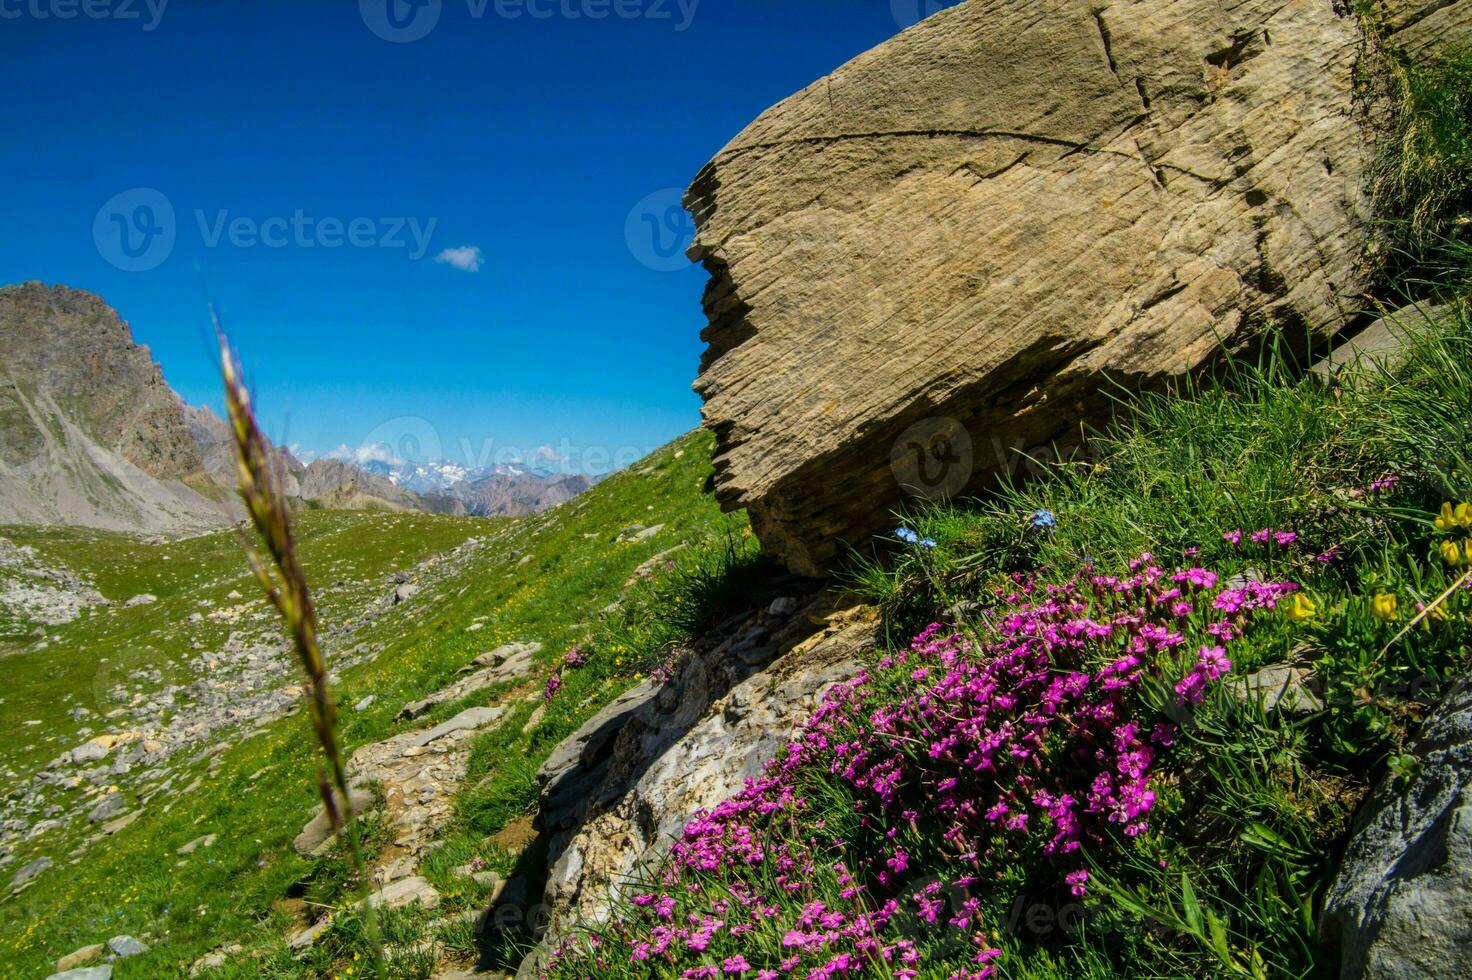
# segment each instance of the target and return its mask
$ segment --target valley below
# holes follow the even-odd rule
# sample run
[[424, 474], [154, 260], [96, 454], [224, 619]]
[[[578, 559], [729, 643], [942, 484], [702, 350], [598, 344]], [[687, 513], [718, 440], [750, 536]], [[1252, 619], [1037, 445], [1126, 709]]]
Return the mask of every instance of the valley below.
[[[41, 976], [63, 955], [125, 933], [151, 952], [117, 962], [118, 976], [156, 976], [187, 968], [222, 945], [252, 952], [232, 969], [253, 977], [273, 945], [290, 975], [314, 969], [299, 940], [321, 919], [310, 895], [329, 900], [340, 885], [312, 881], [342, 857], [297, 841], [317, 811], [300, 667], [246, 563], [237, 530], [173, 538], [82, 529], [0, 528], [0, 668], [6, 677], [0, 722], [9, 734], [0, 751], [6, 794], [0, 840], [0, 976]], [[696, 560], [742, 528], [719, 516], [701, 491], [710, 473], [704, 439], [689, 438], [540, 517], [508, 519], [322, 510], [301, 511], [295, 529], [323, 622], [323, 645], [354, 766], [376, 797], [368, 836], [380, 884], [411, 881], [433, 891], [446, 939], [419, 940], [416, 970], [482, 958], [473, 921], [534, 836], [524, 818], [539, 760], [602, 700], [548, 712], [542, 694], [547, 671], [651, 576], [650, 558], [671, 550]], [[622, 664], [600, 683], [610, 693], [625, 682]], [[473, 831], [495, 823], [510, 835], [500, 842]], [[456, 795], [472, 779], [482, 797]]]

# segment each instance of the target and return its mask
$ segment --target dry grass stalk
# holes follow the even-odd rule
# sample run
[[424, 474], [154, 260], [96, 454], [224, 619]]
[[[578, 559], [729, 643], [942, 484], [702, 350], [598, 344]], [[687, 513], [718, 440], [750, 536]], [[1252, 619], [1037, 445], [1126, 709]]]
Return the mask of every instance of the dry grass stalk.
[[[367, 897], [368, 881], [350, 801], [350, 792], [343, 749], [338, 734], [338, 716], [319, 642], [317, 616], [292, 533], [288, 506], [280, 488], [279, 475], [272, 472], [270, 448], [254, 417], [249, 394], [238, 363], [212, 307], [211, 315], [220, 345], [221, 367], [241, 499], [261, 540], [268, 560], [246, 534], [243, 542], [253, 572], [285, 624], [307, 681], [306, 698], [308, 713], [321, 754], [317, 768], [317, 788], [334, 834], [347, 830], [352, 871], [363, 899]], [[361, 904], [375, 952], [379, 976], [383, 977], [383, 963], [374, 908], [364, 900]]]

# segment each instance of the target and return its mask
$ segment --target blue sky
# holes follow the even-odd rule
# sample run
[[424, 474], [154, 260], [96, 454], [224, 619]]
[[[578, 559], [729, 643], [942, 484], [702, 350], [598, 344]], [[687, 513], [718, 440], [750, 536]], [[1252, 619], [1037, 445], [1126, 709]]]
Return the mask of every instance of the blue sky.
[[937, 0], [297, 0], [0, 0], [0, 176], [7, 200], [0, 214], [0, 284], [36, 279], [92, 290], [117, 307], [187, 401], [218, 405], [217, 381], [205, 337], [205, 289], [217, 297], [272, 434], [315, 452], [415, 435], [429, 454], [471, 463], [546, 444], [574, 457], [573, 467], [601, 470], [600, 456], [658, 445], [698, 424], [698, 399], [690, 391], [700, 349], [702, 272], [674, 253], [687, 222], [669, 209], [703, 163], [763, 109], [889, 36]]

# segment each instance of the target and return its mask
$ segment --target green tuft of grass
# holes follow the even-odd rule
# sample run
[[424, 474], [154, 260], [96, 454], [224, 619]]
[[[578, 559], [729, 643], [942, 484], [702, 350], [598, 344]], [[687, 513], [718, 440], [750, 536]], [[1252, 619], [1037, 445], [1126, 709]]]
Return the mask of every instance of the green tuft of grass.
[[1371, 174], [1371, 191], [1382, 216], [1402, 225], [1405, 244], [1418, 253], [1430, 251], [1446, 239], [1461, 236], [1472, 205], [1472, 51], [1452, 51], [1432, 61], [1416, 62], [1396, 52], [1385, 56], [1385, 77], [1391, 104], [1387, 128]]

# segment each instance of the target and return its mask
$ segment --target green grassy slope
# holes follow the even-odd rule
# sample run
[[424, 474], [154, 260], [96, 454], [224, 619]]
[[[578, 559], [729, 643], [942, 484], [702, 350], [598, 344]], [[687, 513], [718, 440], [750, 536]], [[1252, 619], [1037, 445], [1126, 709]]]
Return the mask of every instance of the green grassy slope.
[[[487, 839], [532, 809], [534, 768], [556, 743], [648, 667], [654, 640], [642, 631], [612, 632], [599, 621], [637, 567], [659, 552], [684, 543], [672, 570], [641, 588], [647, 592], [677, 581], [695, 595], [709, 570], [751, 550], [740, 519], [721, 516], [704, 489], [710, 474], [708, 439], [695, 433], [544, 516], [501, 522], [408, 515], [305, 512], [298, 522], [306, 568], [320, 598], [329, 654], [366, 643], [383, 649], [369, 663], [344, 672], [337, 694], [345, 707], [372, 693], [376, 701], [363, 712], [343, 711], [348, 750], [403, 730], [392, 718], [402, 704], [445, 686], [475, 656], [510, 640], [540, 640], [547, 663], [596, 632], [610, 655], [580, 676], [539, 725], [522, 732], [545, 674], [538, 673], [525, 691], [491, 690], [437, 710], [431, 721], [482, 701], [516, 696], [518, 708], [503, 730], [479, 747], [449, 848], [428, 863], [447, 897], [440, 914], [483, 905], [483, 896], [439, 873], [477, 853], [507, 869], [516, 849], [497, 847]], [[137, 823], [85, 851], [75, 864], [65, 860], [79, 838], [70, 832], [43, 839], [6, 870], [43, 853], [57, 862], [28, 889], [0, 901], [0, 976], [38, 977], [58, 955], [124, 932], [146, 938], [154, 952], [116, 964], [118, 978], [175, 976], [202, 954], [228, 941], [267, 954], [224, 971], [224, 975], [319, 976], [351, 965], [356, 947], [328, 942], [301, 963], [278, 951], [302, 899], [329, 904], [341, 898], [342, 865], [337, 855], [308, 862], [291, 851], [290, 841], [316, 809], [311, 742], [305, 719], [295, 715], [251, 737], [237, 737], [213, 764], [201, 758], [175, 777], [176, 786], [200, 778], [198, 790], [161, 795]], [[8, 747], [4, 763], [19, 772], [81, 741], [61, 704], [86, 703], [100, 656], [121, 664], [164, 664], [224, 641], [220, 627], [182, 622], [204, 597], [222, 603], [233, 588], [254, 601], [238, 544], [228, 532], [164, 545], [76, 531], [34, 532], [12, 529], [6, 534], [93, 576], [109, 599], [151, 591], [160, 601], [134, 609], [109, 608], [55, 630], [50, 649], [6, 655], [3, 663], [19, 685], [0, 707], [6, 728], [39, 719], [34, 740]], [[365, 606], [386, 588], [385, 576], [473, 538], [483, 543], [404, 603], [372, 621], [357, 622]], [[174, 849], [208, 832], [221, 835], [218, 845], [186, 861]], [[396, 964], [399, 975], [427, 976], [423, 961]], [[620, 532], [638, 525], [661, 528], [638, 541]]]

